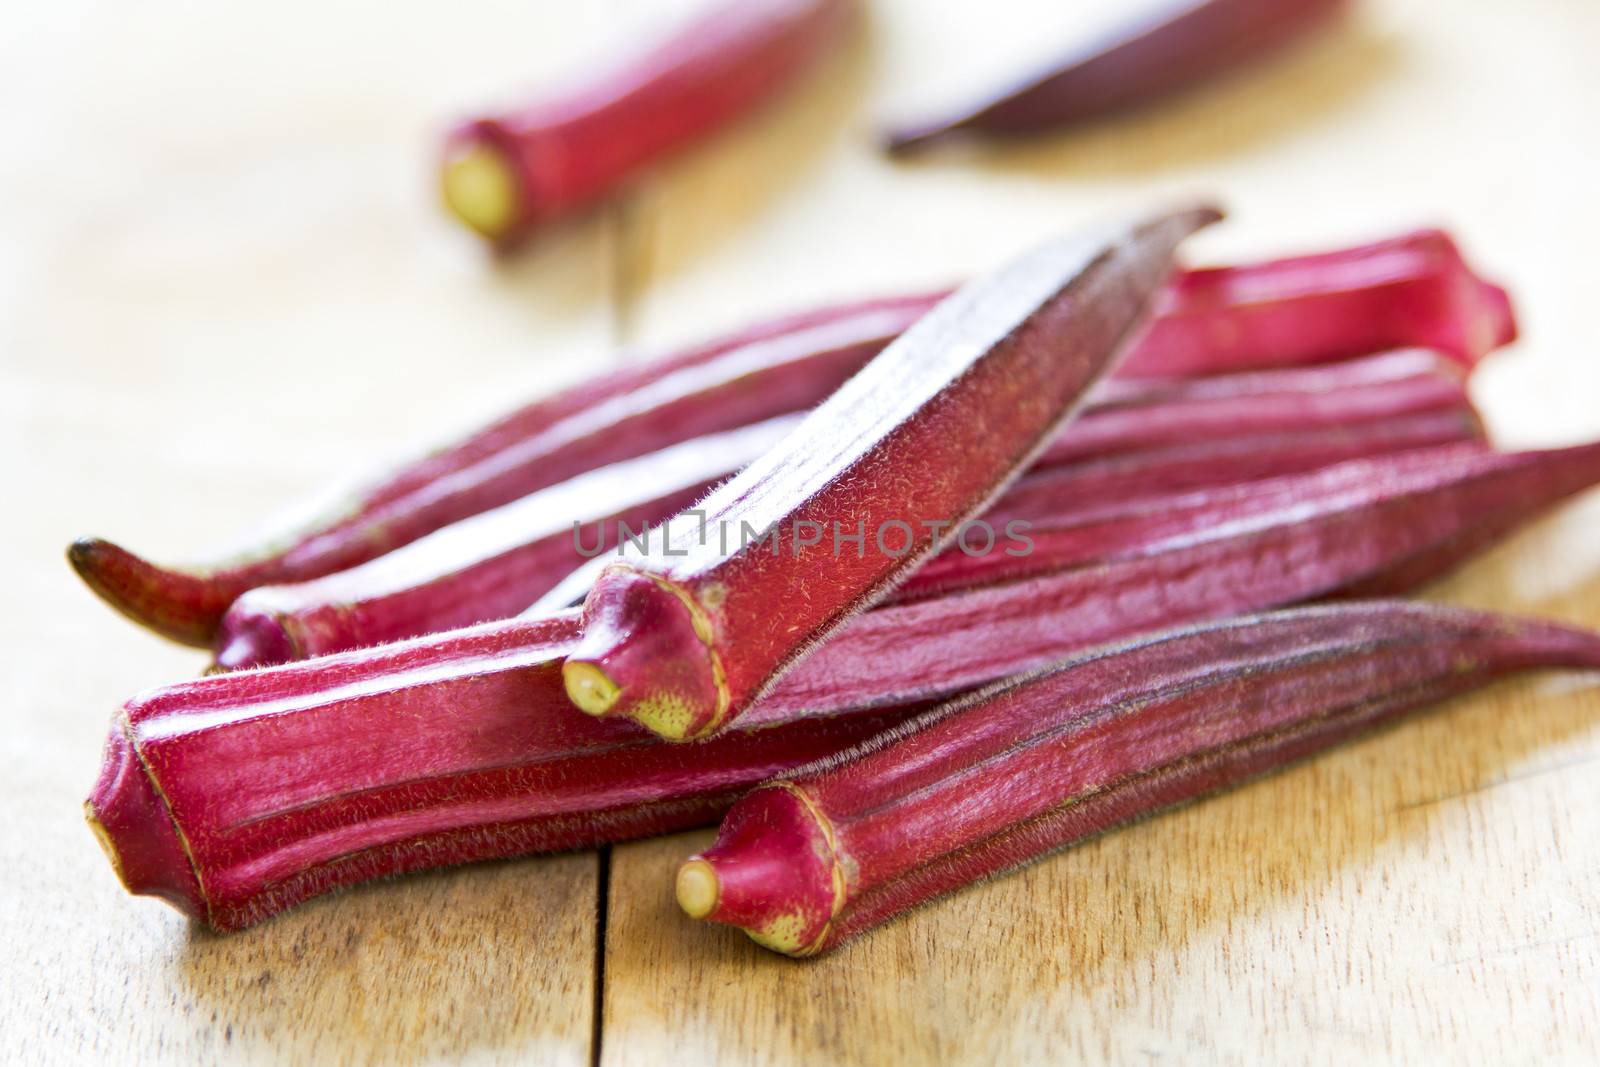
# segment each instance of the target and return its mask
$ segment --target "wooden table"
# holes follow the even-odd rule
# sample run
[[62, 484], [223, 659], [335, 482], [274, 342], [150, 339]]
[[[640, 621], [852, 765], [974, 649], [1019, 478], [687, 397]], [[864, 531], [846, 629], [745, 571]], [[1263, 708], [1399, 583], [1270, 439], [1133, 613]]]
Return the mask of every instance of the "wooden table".
[[[797, 965], [680, 918], [671, 902], [671, 869], [705, 834], [417, 877], [324, 899], [236, 937], [204, 934], [156, 901], [125, 897], [78, 815], [110, 711], [131, 691], [194, 673], [203, 658], [130, 628], [78, 586], [59, 556], [71, 536], [95, 531], [176, 560], [327, 479], [615, 359], [619, 343], [664, 343], [821, 298], [903, 289], [966, 275], [1076, 221], [1198, 190], [1225, 196], [1234, 220], [1195, 244], [1200, 258], [1269, 254], [1442, 222], [1518, 293], [1526, 336], [1477, 378], [1476, 393], [1505, 442], [1562, 442], [1600, 434], [1600, 338], [1594, 290], [1600, 234], [1600, 7], [1591, 0], [1393, 0], [1363, 5], [1351, 24], [1298, 54], [1127, 121], [1003, 150], [891, 164], [872, 149], [871, 120], [1002, 69], [1093, 18], [1069, 4], [874, 2], [871, 33], [788, 104], [657, 176], [612, 210], [555, 231], [517, 262], [495, 265], [431, 201], [429, 148], [443, 118], [513, 87], [584, 64], [683, 6], [643, 2], [329, 5], [298, 0], [280, 5], [50, 4], [10, 13], [0, 55], [7, 135], [0, 147], [0, 385], [8, 518], [0, 524], [6, 700], [0, 1022], [20, 1062], [413, 1061], [838, 1064], [1195, 1061], [1529, 1062], [1593, 1057], [1600, 1026], [1600, 687], [1593, 678], [1547, 677], [1503, 685], [1259, 784], [1124, 831], [917, 914], [820, 961]], [[1480, 562], [1436, 595], [1600, 625], [1600, 497], [1591, 495]]]

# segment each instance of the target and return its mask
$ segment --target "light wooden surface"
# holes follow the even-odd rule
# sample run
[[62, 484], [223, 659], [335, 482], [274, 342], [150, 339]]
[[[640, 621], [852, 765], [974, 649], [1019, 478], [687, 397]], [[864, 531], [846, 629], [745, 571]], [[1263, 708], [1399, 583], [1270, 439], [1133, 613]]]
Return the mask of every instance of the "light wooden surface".
[[[1265, 254], [1442, 221], [1518, 295], [1526, 336], [1482, 371], [1474, 388], [1503, 440], [1527, 445], [1600, 437], [1600, 333], [1592, 294], [1600, 180], [1600, 9], [1590, 0], [1373, 0], [1349, 26], [1296, 56], [1124, 122], [990, 153], [953, 152], [895, 166], [871, 150], [871, 120], [995, 71], [1113, 5], [878, 1], [869, 36], [790, 103], [642, 185], [622, 206], [557, 231], [515, 264], [493, 264], [433, 210], [426, 151], [444, 117], [587, 59], [689, 3], [611, 0], [594, 4], [342, 5], [39, 4], [10, 15], [0, 54], [8, 133], [0, 147], [0, 452], [11, 506], [0, 528], [5, 663], [0, 1025], [22, 1062], [419, 1061], [814, 1064], [1194, 1061], [1589, 1062], [1600, 1042], [1600, 687], [1593, 678], [1541, 678], [1505, 685], [1251, 787], [1119, 833], [923, 911], [822, 960], [797, 965], [680, 918], [670, 902], [670, 871], [704, 834], [616, 848], [600, 930], [601, 858], [589, 853], [424, 876], [337, 896], [228, 939], [201, 934], [157, 902], [124, 898], [78, 816], [110, 710], [133, 690], [194, 672], [202, 659], [129, 628], [76, 586], [59, 554], [72, 535], [94, 531], [179, 559], [323, 481], [612, 358], [616, 345], [690, 338], [771, 309], [960, 277], [1082, 218], [1196, 191], [1225, 196], [1234, 220], [1196, 244], [1201, 257]], [[1484, 559], [1435, 595], [1600, 624], [1600, 500], [1593, 494]]]

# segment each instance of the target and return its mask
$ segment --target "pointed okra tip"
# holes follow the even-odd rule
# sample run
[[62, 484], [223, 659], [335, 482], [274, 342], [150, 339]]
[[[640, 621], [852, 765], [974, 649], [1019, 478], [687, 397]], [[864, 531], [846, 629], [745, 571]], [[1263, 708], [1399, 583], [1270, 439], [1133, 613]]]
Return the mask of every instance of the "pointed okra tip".
[[155, 564], [111, 542], [96, 537], [77, 538], [66, 550], [67, 561], [87, 587], [109, 605], [133, 621], [179, 643], [199, 647], [209, 647], [223, 611], [240, 591], [192, 573]]
[[131, 557], [130, 553], [115, 544], [96, 537], [78, 537], [67, 547], [66, 556], [70, 566], [86, 584], [99, 593], [98, 583], [102, 580], [103, 572], [118, 561], [118, 557]]

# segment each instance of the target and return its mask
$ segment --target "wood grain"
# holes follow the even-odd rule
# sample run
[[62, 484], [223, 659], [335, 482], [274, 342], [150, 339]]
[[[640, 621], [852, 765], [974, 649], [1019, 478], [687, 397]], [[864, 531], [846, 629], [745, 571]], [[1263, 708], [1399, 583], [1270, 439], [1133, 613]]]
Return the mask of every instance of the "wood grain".
[[[12, 505], [0, 530], [5, 748], [0, 1021], [20, 1062], [334, 1062], [872, 1063], [1119, 1062], [1165, 1056], [1192, 1062], [1588, 1062], [1600, 1046], [1600, 690], [1591, 678], [1547, 677], [1501, 686], [1264, 782], [1118, 833], [924, 910], [822, 960], [799, 965], [680, 918], [671, 902], [670, 872], [705, 834], [619, 847], [609, 868], [599, 1049], [593, 1048], [599, 859], [586, 853], [404, 879], [320, 901], [236, 937], [207, 936], [158, 903], [122, 895], [77, 813], [111, 709], [131, 691], [194, 672], [202, 658], [135, 631], [78, 588], [59, 556], [70, 537], [93, 531], [178, 560], [334, 476], [593, 368], [618, 340], [651, 344], [693, 337], [774, 309], [961, 278], [1081, 219], [1195, 192], [1225, 196], [1235, 219], [1195, 246], [1203, 259], [1314, 246], [1431, 222], [1448, 224], [1519, 296], [1525, 340], [1485, 368], [1474, 386], [1502, 440], [1522, 444], [1600, 436], [1600, 335], [1591, 294], [1600, 174], [1600, 9], [1589, 0], [1372, 0], [1347, 27], [1297, 54], [1123, 121], [994, 151], [950, 151], [895, 165], [873, 149], [873, 119], [934, 101], [1104, 17], [1116, 5], [876, 0], [870, 34], [790, 101], [647, 181], [619, 209], [557, 229], [517, 261], [495, 264], [434, 209], [426, 146], [455, 111], [580, 64], [701, 0], [608, 0], [595, 4], [286, 4], [253, 9], [83, 1], [17, 11], [0, 43], [0, 95], [10, 103], [0, 173], [0, 460]], [[1435, 591], [1435, 596], [1600, 624], [1600, 499], [1591, 494]]]

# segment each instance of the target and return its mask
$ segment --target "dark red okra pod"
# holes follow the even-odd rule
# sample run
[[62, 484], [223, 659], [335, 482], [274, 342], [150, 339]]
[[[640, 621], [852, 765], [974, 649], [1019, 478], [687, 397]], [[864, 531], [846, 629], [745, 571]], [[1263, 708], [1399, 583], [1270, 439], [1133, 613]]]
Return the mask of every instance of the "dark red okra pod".
[[856, 12], [856, 0], [721, 0], [668, 39], [513, 113], [467, 123], [452, 133], [446, 144], [442, 180], [444, 202], [463, 223], [499, 244], [513, 243], [553, 220], [593, 205], [646, 167], [697, 142], [776, 95], [822, 57], [842, 36]]
[[903, 153], [961, 132], [1014, 137], [1048, 131], [1142, 105], [1271, 52], [1328, 23], [1337, 12], [1349, 6], [1346, 0], [1169, 0], [1165, 5], [1102, 37], [1083, 44], [1046, 68], [951, 114], [904, 124], [887, 135], [889, 149]]
[[930, 711], [853, 751], [759, 788], [734, 805], [711, 848], [680, 867], [676, 895], [688, 915], [739, 926], [766, 948], [794, 956], [814, 955], [923, 903], [1138, 818], [1269, 772], [1442, 699], [1473, 690], [1506, 673], [1535, 668], [1600, 668], [1600, 635], [1566, 626], [1417, 603], [1376, 601], [1306, 608], [1200, 626], [1095, 650]]
[[[327, 654], [515, 615], [559, 584], [577, 590], [563, 606], [581, 601], [600, 566], [563, 578], [608, 545], [626, 549], [645, 528], [690, 507], [708, 488], [770, 448], [798, 415], [704, 438], [582, 475], [503, 507], [462, 520], [363, 565], [307, 582], [256, 587], [236, 600], [222, 620], [216, 662], [229, 670]], [[1427, 353], [1412, 350], [1311, 369], [1287, 369], [1173, 382], [1123, 383], [1059, 434], [1033, 467], [991, 510], [1033, 522], [1062, 520], [1091, 510], [1106, 513], [1159, 492], [1306, 469], [1347, 458], [1478, 437], [1481, 433], [1454, 364]], [[1124, 458], [1110, 469], [1095, 460]], [[1040, 467], [1072, 461], [1048, 474]]]
[[[917, 570], [886, 602], [894, 603], [1076, 567], [1104, 568], [1094, 580], [1112, 588], [1123, 565], [1136, 569], [1171, 552], [1195, 560], [1209, 557], [1219, 580], [1240, 567], [1268, 567], [1281, 560], [1281, 577], [1312, 582], [1296, 600], [1344, 587], [1373, 565], [1408, 567], [1412, 554], [1438, 555], [1432, 572], [1392, 591], [1404, 593], [1472, 555], [1452, 546], [1488, 526], [1494, 531], [1474, 540], [1476, 551], [1550, 503], [1600, 483], [1600, 445], [1553, 451], [1499, 454], [1478, 443], [1463, 443], [1345, 462], [1309, 472], [1132, 502], [1122, 511], [1055, 518], [1019, 501], [1007, 507], [1004, 500], [985, 521], [1003, 529], [1018, 515], [1030, 516], [1028, 553], [967, 551], [967, 536]], [[1245, 595], [1259, 595], [1264, 583], [1243, 581]]]
[[[821, 401], [944, 295], [934, 293], [830, 307], [772, 320], [689, 350], [596, 378], [524, 407], [461, 441], [432, 452], [373, 483], [337, 494], [333, 505], [296, 509], [315, 516], [266, 535], [249, 551], [195, 567], [161, 567], [100, 538], [72, 545], [68, 557], [88, 586], [125, 615], [177, 641], [212, 648], [222, 614], [243, 591], [260, 585], [305, 581], [362, 563], [458, 520], [499, 506], [593, 468], [636, 457], [678, 442], [806, 408]], [[1515, 325], [1505, 292], [1475, 277], [1444, 234], [1424, 232], [1327, 253], [1182, 274], [1163, 291], [1156, 323], [1134, 347], [1122, 373], [1166, 377], [1313, 363], [1410, 345], [1436, 348], [1471, 366], [1490, 349], [1515, 337]]]
[[[569, 696], [589, 714], [624, 714], [672, 741], [708, 737], [734, 719], [807, 649], [885, 593], [936, 545], [928, 522], [959, 523], [974, 516], [1030, 462], [1108, 368], [1143, 320], [1180, 240], [1220, 216], [1206, 207], [1050, 243], [992, 276], [970, 284], [936, 307], [810, 415], [779, 445], [712, 494], [702, 505], [710, 538], [688, 530], [661, 559], [616, 562], [601, 574], [585, 603], [585, 635], [564, 666]], [[729, 526], [762, 538], [813, 527], [828, 534], [844, 519], [875, 537], [892, 522], [907, 533], [903, 552], [834, 553], [826, 549], [772, 554], [749, 544], [731, 548], [720, 541]]]
[[[880, 605], [1005, 583], [1026, 575], [1053, 574], [1050, 583], [995, 593], [995, 602], [973, 607], [969, 617], [1018, 615], [1084, 642], [1186, 618], [1275, 606], [1334, 590], [1418, 551], [1415, 583], [1401, 576], [1374, 578], [1386, 592], [1402, 592], [1447, 571], [1555, 501], [1600, 482], [1600, 454], [1592, 447], [1499, 457], [1482, 444], [1473, 415], [1450, 413], [1442, 426], [1427, 420], [1415, 429], [1384, 424], [1372, 438], [1347, 433], [1229, 438], [1218, 446], [1166, 450], [1036, 472], [1018, 481], [981, 519], [952, 533], [952, 545], [920, 567]], [[609, 561], [602, 557], [568, 576], [524, 614], [532, 619], [580, 604]], [[1187, 583], [1183, 596], [1165, 597], [1160, 584], [1203, 557], [1219, 581]], [[1320, 540], [1347, 541], [1342, 529], [1354, 521], [1363, 536], [1327, 560], [1309, 559]], [[1286, 557], [1272, 584], [1252, 579], [1258, 556]], [[1015, 597], [1035, 596], [1037, 610], [1017, 612]], [[952, 661], [976, 670], [964, 651], [951, 650]], [[850, 632], [879, 630], [876, 624], [856, 619]], [[949, 605], [940, 609], [939, 625], [955, 625]], [[656, 530], [644, 554], [663, 550]], [[1428, 521], [1411, 526], [1410, 513], [1428, 515]], [[1455, 540], [1470, 533], [1475, 540], [1465, 549]], [[971, 649], [991, 647], [979, 638]], [[827, 646], [814, 654], [831, 659]]]

